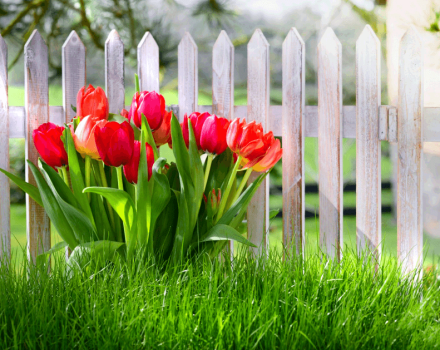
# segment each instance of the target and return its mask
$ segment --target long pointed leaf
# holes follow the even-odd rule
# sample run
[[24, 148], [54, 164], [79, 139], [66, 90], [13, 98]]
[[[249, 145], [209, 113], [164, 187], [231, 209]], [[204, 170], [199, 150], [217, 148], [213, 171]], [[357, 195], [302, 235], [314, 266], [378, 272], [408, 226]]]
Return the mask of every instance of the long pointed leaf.
[[41, 196], [37, 187], [33, 185], [28, 183], [20, 178], [5, 170], [0, 168], [0, 172], [4, 174], [12, 181], [21, 189], [26, 193], [38, 204], [42, 207], [43, 207]]

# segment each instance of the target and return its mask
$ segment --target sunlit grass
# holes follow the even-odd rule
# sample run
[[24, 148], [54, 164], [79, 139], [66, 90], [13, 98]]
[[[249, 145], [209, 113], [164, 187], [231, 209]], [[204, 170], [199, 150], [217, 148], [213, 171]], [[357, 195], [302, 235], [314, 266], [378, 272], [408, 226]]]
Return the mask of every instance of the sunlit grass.
[[413, 276], [402, 277], [394, 258], [385, 258], [376, 274], [373, 262], [356, 258], [351, 252], [347, 252], [341, 264], [323, 261], [318, 254], [309, 254], [304, 262], [296, 259], [284, 264], [275, 251], [267, 260], [256, 261], [240, 256], [235, 260], [233, 272], [219, 266], [218, 261], [201, 260], [175, 270], [160, 270], [151, 265], [142, 266], [136, 273], [131, 269], [112, 266], [82, 274], [76, 271], [67, 279], [62, 261], [55, 262], [51, 274], [33, 271], [23, 267], [20, 274], [14, 266], [8, 271], [3, 263], [0, 271], [0, 348], [51, 349], [132, 349], [149, 348], [180, 349], [381, 349], [429, 349], [437, 347], [440, 340], [439, 309], [440, 297], [437, 271], [425, 272], [423, 281], [416, 283]]

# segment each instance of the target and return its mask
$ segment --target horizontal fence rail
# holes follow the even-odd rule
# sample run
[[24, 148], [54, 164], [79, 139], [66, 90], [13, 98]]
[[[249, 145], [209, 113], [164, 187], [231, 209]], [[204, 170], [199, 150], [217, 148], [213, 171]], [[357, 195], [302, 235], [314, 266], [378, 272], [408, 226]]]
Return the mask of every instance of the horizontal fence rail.
[[[196, 111], [213, 113], [228, 118], [244, 118], [262, 123], [265, 130], [272, 130], [275, 136], [283, 138], [283, 243], [297, 254], [303, 254], [305, 226], [304, 137], [317, 137], [319, 142], [320, 243], [323, 252], [340, 259], [343, 243], [342, 217], [343, 213], [342, 152], [341, 142], [344, 137], [357, 140], [356, 170], [357, 174], [357, 244], [359, 255], [365, 248], [374, 251], [379, 261], [381, 253], [381, 197], [380, 140], [398, 144], [398, 255], [406, 272], [420, 265], [422, 251], [421, 163], [423, 142], [440, 142], [440, 108], [423, 108], [422, 45], [414, 28], [410, 28], [401, 41], [400, 59], [399, 105], [395, 106], [381, 105], [380, 94], [380, 44], [372, 29], [366, 25], [356, 44], [356, 106], [342, 106], [342, 63], [341, 45], [335, 33], [328, 27], [318, 44], [318, 106], [305, 106], [305, 45], [300, 35], [294, 27], [289, 32], [282, 47], [283, 87], [283, 105], [269, 104], [270, 79], [269, 44], [261, 30], [257, 29], [248, 44], [248, 102], [246, 106], [234, 106], [234, 47], [225, 31], [221, 32], [213, 47], [212, 74], [213, 103], [209, 106], [198, 105], [198, 47], [189, 33], [185, 33], [178, 47], [178, 105], [167, 106], [183, 121], [184, 114]], [[25, 47], [25, 107], [8, 106], [7, 47], [0, 35], [0, 167], [9, 168], [8, 138], [26, 138], [26, 158], [36, 162], [37, 154], [31, 138], [32, 132], [40, 124], [48, 120], [61, 126], [74, 116], [71, 106], [76, 104], [76, 91], [86, 83], [86, 49], [75, 31], [71, 33], [62, 48], [62, 66], [63, 106], [48, 106], [48, 68], [47, 47], [37, 30], [33, 32]], [[125, 105], [124, 44], [115, 29], [105, 41], [105, 87], [110, 103], [110, 112], [118, 114]], [[248, 238], [259, 246], [253, 253], [262, 254], [268, 251], [268, 178], [254, 197], [248, 211]], [[137, 48], [138, 58], [138, 72], [141, 90], [159, 90], [159, 48], [151, 33], [146, 32]], [[28, 255], [32, 260], [40, 252], [50, 247], [49, 221], [43, 210], [27, 197]], [[2, 251], [10, 252], [10, 229], [9, 184], [4, 175], [0, 173], [0, 222]], [[27, 178], [32, 182], [32, 177], [27, 166]]]

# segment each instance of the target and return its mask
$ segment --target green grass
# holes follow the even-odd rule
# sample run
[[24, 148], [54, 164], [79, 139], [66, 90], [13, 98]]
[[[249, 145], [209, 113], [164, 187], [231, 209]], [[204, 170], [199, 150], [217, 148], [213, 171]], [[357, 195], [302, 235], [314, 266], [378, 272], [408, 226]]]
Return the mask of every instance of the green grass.
[[393, 258], [384, 261], [376, 275], [372, 263], [355, 257], [348, 252], [340, 265], [325, 261], [315, 254], [309, 255], [303, 263], [297, 259], [285, 264], [274, 254], [266, 261], [255, 261], [240, 257], [235, 260], [233, 272], [223, 268], [215, 261], [200, 260], [177, 270], [160, 271], [154, 266], [141, 266], [137, 273], [114, 265], [82, 274], [75, 270], [67, 279], [61, 262], [57, 261], [50, 275], [31, 269], [29, 275], [12, 268], [8, 271], [3, 263], [0, 273], [0, 347], [6, 349], [206, 349], [431, 349], [440, 345], [439, 305], [440, 297], [437, 273], [425, 274], [422, 282], [414, 283], [413, 277], [402, 278]]

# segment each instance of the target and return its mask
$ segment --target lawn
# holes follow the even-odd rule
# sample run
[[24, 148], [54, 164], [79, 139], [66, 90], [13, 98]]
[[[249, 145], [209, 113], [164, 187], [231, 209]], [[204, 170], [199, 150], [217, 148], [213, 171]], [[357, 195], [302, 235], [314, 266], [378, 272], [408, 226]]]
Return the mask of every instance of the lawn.
[[164, 270], [148, 263], [139, 265], [137, 270], [118, 265], [98, 266], [84, 273], [74, 269], [66, 276], [63, 262], [57, 262], [49, 275], [23, 267], [20, 274], [0, 263], [0, 349], [157, 349], [385, 349], [434, 349], [440, 342], [439, 308], [440, 298], [440, 282], [433, 273], [425, 273], [422, 281], [415, 284], [413, 275], [407, 278], [400, 275], [394, 259], [385, 259], [377, 274], [370, 260], [358, 259], [348, 250], [341, 264], [323, 261], [315, 253], [303, 261], [296, 259], [284, 264], [274, 250], [269, 260], [257, 261], [240, 256], [235, 261], [232, 273], [222, 265], [203, 257], [185, 266]]

